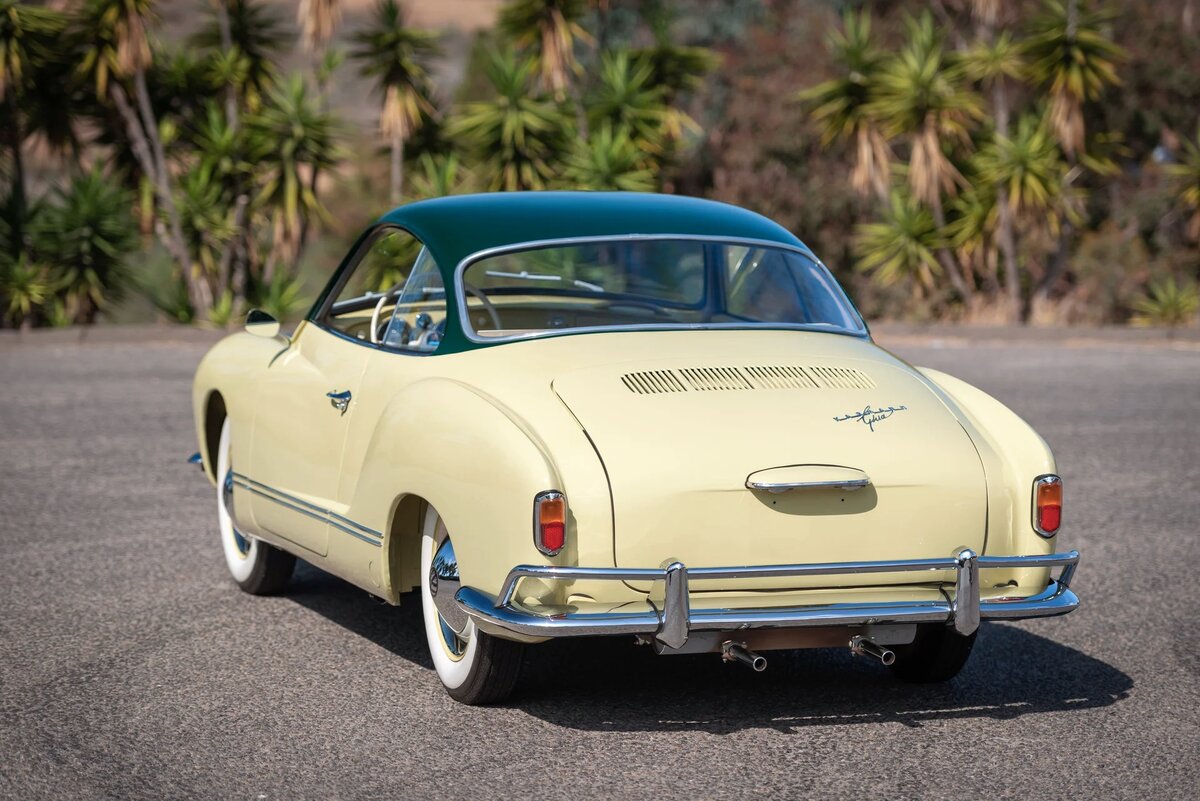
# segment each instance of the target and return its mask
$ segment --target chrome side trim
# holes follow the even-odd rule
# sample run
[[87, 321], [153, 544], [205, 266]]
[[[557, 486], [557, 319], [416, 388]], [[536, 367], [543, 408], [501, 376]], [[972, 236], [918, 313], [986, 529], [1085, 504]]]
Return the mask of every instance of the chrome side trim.
[[[812, 626], [929, 622], [945, 622], [965, 637], [976, 630], [982, 618], [1014, 619], [1062, 615], [1074, 610], [1080, 600], [1067, 586], [1080, 557], [1077, 551], [1045, 555], [987, 557], [966, 549], [952, 557], [907, 560], [789, 565], [693, 568], [674, 560], [660, 568], [602, 568], [520, 565], [510, 571], [496, 599], [471, 587], [462, 587], [455, 597], [468, 614], [484, 623], [519, 634], [543, 637], [654, 633], [659, 641], [672, 648], [682, 647], [691, 631]], [[692, 610], [687, 593], [691, 580], [719, 580], [928, 571], [955, 571], [955, 598], [936, 601], [822, 604], [756, 609]], [[532, 614], [512, 605], [518, 582], [527, 577], [550, 580], [652, 581], [662, 586], [661, 611], [653, 599], [651, 612]], [[1065, 568], [1057, 581], [1052, 580], [1042, 592], [1023, 599], [980, 601], [979, 569], [1056, 567]]]
[[383, 535], [379, 532], [355, 522], [331, 510], [323, 508], [235, 472], [233, 475], [235, 484], [259, 496], [316, 520], [323, 521], [339, 531], [376, 546], [381, 546]]
[[537, 240], [483, 249], [467, 256], [456, 266], [453, 278], [453, 291], [463, 334], [470, 341], [477, 344], [495, 344], [547, 337], [589, 333], [692, 330], [787, 330], [828, 333], [870, 340], [869, 330], [853, 302], [845, 298], [854, 317], [858, 318], [860, 331], [853, 331], [828, 324], [737, 323], [685, 324], [645, 324], [625, 326], [590, 326], [516, 334], [504, 337], [480, 337], [470, 324], [463, 278], [466, 269], [475, 262], [494, 256], [555, 246], [620, 241], [651, 241], [678, 240], [766, 247], [798, 253], [820, 267], [835, 286], [841, 287], [828, 269], [807, 247], [768, 240], [730, 236], [661, 233], [657, 234], [630, 234], [599, 236], [571, 237]]

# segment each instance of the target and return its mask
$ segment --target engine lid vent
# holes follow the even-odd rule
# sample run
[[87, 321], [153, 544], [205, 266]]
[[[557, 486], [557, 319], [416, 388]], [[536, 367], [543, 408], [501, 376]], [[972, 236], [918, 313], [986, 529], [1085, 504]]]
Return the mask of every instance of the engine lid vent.
[[873, 389], [876, 385], [867, 374], [853, 368], [817, 366], [777, 365], [772, 366], [720, 367], [696, 367], [627, 373], [621, 376], [622, 383], [633, 393], [646, 395], [698, 391], [777, 389]]

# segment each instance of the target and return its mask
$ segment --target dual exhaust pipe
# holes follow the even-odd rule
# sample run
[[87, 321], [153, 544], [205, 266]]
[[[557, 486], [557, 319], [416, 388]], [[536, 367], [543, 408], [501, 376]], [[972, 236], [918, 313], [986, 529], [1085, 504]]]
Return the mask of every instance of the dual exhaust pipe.
[[[756, 672], [763, 672], [767, 666], [767, 661], [765, 657], [751, 650], [743, 643], [731, 641], [725, 641], [721, 647], [721, 656], [723, 661], [730, 662], [739, 662], [751, 668]], [[859, 656], [865, 656], [877, 659], [885, 666], [890, 666], [895, 662], [896, 656], [893, 651], [861, 635], [855, 635], [849, 642], [849, 647], [852, 653]]]

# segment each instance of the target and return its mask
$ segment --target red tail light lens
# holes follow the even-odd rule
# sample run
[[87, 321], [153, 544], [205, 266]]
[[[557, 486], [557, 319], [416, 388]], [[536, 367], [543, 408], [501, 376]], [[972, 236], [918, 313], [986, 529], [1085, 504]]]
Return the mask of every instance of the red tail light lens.
[[559, 553], [565, 545], [565, 531], [567, 511], [565, 495], [557, 491], [544, 491], [535, 496], [534, 509], [534, 537], [536, 549], [544, 555], [553, 556]]
[[1054, 536], [1058, 531], [1061, 525], [1063, 498], [1063, 486], [1061, 478], [1055, 475], [1044, 475], [1035, 480], [1033, 504], [1034, 510], [1034, 529], [1040, 535], [1047, 538]]

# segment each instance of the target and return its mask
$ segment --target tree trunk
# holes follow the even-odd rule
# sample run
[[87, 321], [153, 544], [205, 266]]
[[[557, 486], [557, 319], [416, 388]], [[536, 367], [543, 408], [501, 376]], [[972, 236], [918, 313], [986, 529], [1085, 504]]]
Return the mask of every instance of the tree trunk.
[[1008, 306], [1006, 313], [1009, 322], [1018, 322], [1021, 318], [1022, 306], [1020, 280], [1016, 250], [1016, 239], [1011, 209], [1009, 205], [1007, 190], [1000, 186], [997, 190], [998, 229], [998, 244], [1004, 259], [1005, 272], [1004, 281]]
[[1060, 229], [1058, 245], [1054, 254], [1044, 274], [1032, 296], [1030, 304], [1024, 311], [1026, 321], [1034, 305], [1048, 301], [1054, 286], [1066, 271], [1071, 241], [1073, 237], [1074, 229], [1070, 222], [1064, 221]]
[[[936, 251], [936, 256], [954, 287], [964, 302], [969, 305], [974, 300], [974, 290], [966, 281], [962, 272], [952, 253], [946, 247], [941, 247]], [[946, 224], [945, 213], [939, 196], [933, 204], [932, 210], [939, 232], [944, 231]]]
[[24, 249], [24, 226], [26, 211], [25, 173], [22, 152], [22, 131], [14, 97], [15, 92], [11, 90], [6, 93], [5, 104], [9, 123], [6, 127], [8, 143], [13, 159], [13, 179], [12, 192], [15, 209], [15, 216], [13, 222], [13, 237], [16, 250], [12, 255], [15, 259]]
[[403, 168], [404, 138], [398, 134], [393, 134], [391, 142], [391, 190], [390, 194], [392, 206], [396, 206], [400, 204], [402, 196]]
[[[217, 19], [222, 49], [225, 53], [230, 53], [233, 49], [231, 29], [226, 0], [213, 0]], [[236, 90], [232, 83], [225, 88], [225, 107], [227, 123], [232, 131], [237, 132], [239, 123], [238, 107]]]
[[182, 231], [181, 221], [170, 188], [170, 177], [164, 150], [145, 81], [145, 72], [138, 70], [133, 77], [144, 129], [156, 169], [156, 184], [161, 203], [168, 219], [169, 234], [175, 245], [176, 256], [179, 261], [187, 288], [189, 300], [197, 319], [202, 319], [213, 306], [213, 294], [206, 276], [195, 273]]

